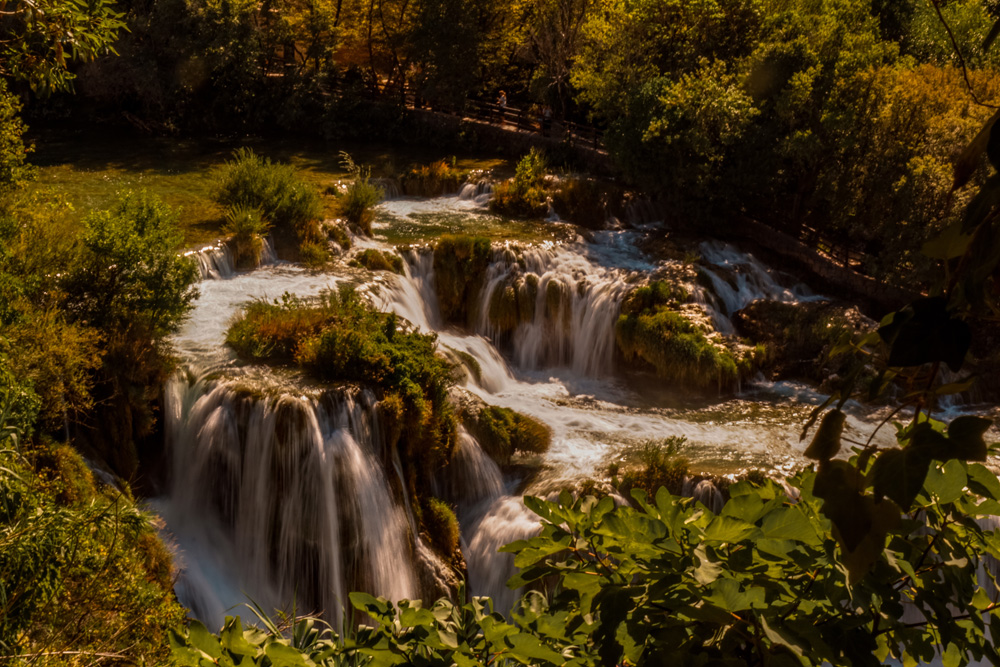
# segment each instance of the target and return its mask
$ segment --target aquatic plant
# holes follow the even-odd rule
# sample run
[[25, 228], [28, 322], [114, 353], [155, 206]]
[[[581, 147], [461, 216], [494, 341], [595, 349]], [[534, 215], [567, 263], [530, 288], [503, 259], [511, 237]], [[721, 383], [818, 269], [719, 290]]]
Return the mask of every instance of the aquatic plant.
[[408, 196], [435, 197], [457, 191], [468, 175], [466, 171], [458, 169], [455, 165], [456, 160], [453, 156], [450, 161], [440, 160], [424, 165], [415, 165], [405, 172], [400, 179], [403, 192]]
[[521, 217], [543, 217], [548, 211], [548, 196], [544, 186], [544, 181], [547, 171], [547, 162], [543, 153], [534, 147], [517, 164], [514, 177], [495, 186], [489, 206], [493, 212]]

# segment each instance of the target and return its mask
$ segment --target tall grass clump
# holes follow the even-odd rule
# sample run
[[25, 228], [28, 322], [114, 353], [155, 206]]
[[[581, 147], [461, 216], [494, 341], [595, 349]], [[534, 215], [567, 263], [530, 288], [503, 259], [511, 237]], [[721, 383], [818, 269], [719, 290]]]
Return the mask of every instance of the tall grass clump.
[[245, 205], [239, 204], [232, 207], [227, 211], [225, 224], [223, 229], [231, 238], [230, 246], [232, 250], [237, 268], [251, 268], [259, 265], [264, 245], [264, 239], [271, 225], [265, 220], [259, 208]]
[[403, 192], [409, 196], [434, 197], [457, 191], [467, 176], [467, 172], [457, 168], [456, 159], [453, 155], [450, 161], [440, 160], [424, 165], [414, 165], [400, 178]]
[[497, 213], [523, 217], [537, 217], [545, 215], [548, 207], [547, 194], [544, 186], [548, 168], [547, 160], [542, 152], [533, 147], [517, 164], [514, 178], [497, 185], [490, 203], [490, 209]]
[[226, 162], [213, 197], [220, 204], [228, 209], [236, 207], [255, 207], [260, 210], [262, 217], [281, 230], [292, 231], [321, 217], [321, 203], [317, 190], [299, 178], [294, 168], [290, 165], [274, 162], [257, 154], [251, 148], [243, 147], [235, 151], [232, 160]]
[[374, 207], [384, 198], [384, 190], [371, 182], [370, 168], [358, 165], [347, 152], [341, 152], [342, 166], [352, 174], [352, 180], [345, 192], [340, 195], [337, 209], [340, 216], [346, 219], [348, 223], [358, 227], [367, 236], [372, 236], [372, 222], [374, 218]]

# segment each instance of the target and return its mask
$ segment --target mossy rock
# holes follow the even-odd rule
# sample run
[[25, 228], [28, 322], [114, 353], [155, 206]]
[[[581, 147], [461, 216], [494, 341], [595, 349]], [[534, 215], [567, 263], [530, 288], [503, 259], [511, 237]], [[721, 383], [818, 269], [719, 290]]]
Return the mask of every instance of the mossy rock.
[[403, 268], [403, 262], [402, 258], [395, 254], [390, 252], [373, 249], [367, 249], [357, 254], [354, 259], [358, 264], [371, 271], [387, 271], [401, 275], [404, 273]]
[[474, 322], [478, 307], [478, 298], [482, 290], [486, 271], [492, 259], [492, 249], [490, 239], [483, 237], [445, 235], [439, 239], [434, 249], [433, 262], [435, 273], [435, 282], [441, 315], [446, 322], [457, 324], [470, 325]]
[[787, 303], [760, 300], [735, 313], [732, 319], [741, 334], [753, 342], [764, 345], [769, 349], [767, 368], [773, 378], [798, 377], [821, 380], [837, 368], [824, 369], [820, 362], [829, 348], [844, 337], [855, 338], [874, 329], [875, 323], [863, 315], [852, 305], [834, 302], [815, 302]]
[[422, 525], [431, 543], [449, 562], [461, 557], [459, 524], [454, 511], [446, 502], [434, 497], [423, 497], [420, 503], [420, 517]]
[[462, 421], [468, 430], [477, 440], [484, 451], [500, 464], [508, 464], [515, 453], [541, 454], [547, 451], [551, 444], [551, 430], [544, 424], [533, 418], [507, 408], [481, 404], [465, 406], [462, 413]]

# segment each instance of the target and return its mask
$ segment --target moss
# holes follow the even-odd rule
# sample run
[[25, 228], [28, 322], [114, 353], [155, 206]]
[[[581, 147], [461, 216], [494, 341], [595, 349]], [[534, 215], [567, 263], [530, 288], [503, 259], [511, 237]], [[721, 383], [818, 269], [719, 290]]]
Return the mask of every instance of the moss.
[[387, 271], [402, 275], [403, 273], [403, 262], [402, 258], [395, 254], [390, 252], [385, 252], [375, 249], [366, 249], [354, 257], [358, 264], [372, 271]]
[[459, 524], [454, 511], [447, 503], [434, 497], [424, 497], [420, 504], [422, 525], [432, 544], [449, 560], [453, 560], [461, 554], [460, 545], [460, 533]]
[[461, 365], [474, 380], [478, 384], [482, 384], [482, 370], [478, 361], [470, 354], [464, 351], [456, 350], [451, 350], [458, 360]]
[[689, 300], [690, 295], [682, 285], [672, 285], [665, 281], [659, 280], [639, 287], [633, 290], [624, 301], [622, 305], [622, 313], [627, 314], [636, 314], [663, 306], [668, 306], [675, 308]]
[[31, 460], [46, 493], [55, 498], [60, 504], [71, 505], [88, 502], [95, 498], [97, 493], [92, 473], [80, 454], [69, 445], [51, 443], [40, 445], [31, 452]]
[[516, 452], [531, 453], [543, 453], [551, 446], [551, 432], [548, 427], [535, 419], [510, 409], [494, 406], [483, 406], [476, 413], [467, 412], [464, 416], [464, 423], [470, 432], [489, 455], [500, 463], [507, 463]]
[[435, 281], [441, 314], [446, 322], [469, 325], [474, 321], [486, 271], [492, 258], [492, 249], [489, 239], [481, 237], [445, 235], [440, 238], [434, 250], [433, 261], [435, 273]]
[[493, 292], [488, 308], [489, 321], [497, 332], [505, 333], [515, 329], [519, 322], [519, 312], [517, 293], [512, 285], [500, 286]]

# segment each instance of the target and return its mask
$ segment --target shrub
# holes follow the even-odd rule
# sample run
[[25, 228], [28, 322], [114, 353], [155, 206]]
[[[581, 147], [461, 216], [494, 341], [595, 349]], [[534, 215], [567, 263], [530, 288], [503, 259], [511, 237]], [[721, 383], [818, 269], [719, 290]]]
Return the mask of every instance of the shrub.
[[[20, 457], [0, 453], [0, 591], [3, 607], [0, 616], [0, 649], [6, 657], [23, 655], [28, 663], [49, 653], [54, 659], [40, 664], [65, 664], [66, 656], [82, 650], [81, 655], [117, 654], [128, 664], [163, 664], [168, 657], [167, 633], [183, 621], [184, 611], [173, 598], [169, 558], [155, 534], [148, 516], [143, 515], [128, 499], [114, 491], [98, 492], [85, 462], [70, 447], [58, 446]], [[31, 459], [42, 468], [31, 468]]]
[[402, 275], [404, 273], [403, 268], [403, 261], [401, 257], [393, 253], [387, 251], [383, 252], [376, 249], [366, 249], [360, 253], [355, 257], [355, 261], [360, 265], [372, 271], [388, 271]]
[[440, 237], [434, 251], [433, 262], [435, 273], [435, 281], [441, 314], [445, 321], [464, 324], [471, 323], [474, 319], [486, 271], [493, 254], [489, 238], [480, 237], [444, 235]]
[[256, 154], [252, 149], [244, 147], [236, 150], [231, 161], [226, 162], [212, 197], [225, 208], [248, 207], [259, 209], [264, 219], [283, 231], [291, 232], [311, 221], [318, 219], [321, 214], [321, 204], [319, 196], [315, 188], [301, 180], [290, 165], [275, 163]]
[[260, 208], [238, 204], [229, 208], [226, 215], [226, 222], [223, 230], [232, 236], [231, 244], [236, 266], [242, 268], [252, 268], [259, 265], [264, 244], [264, 238], [271, 225], [263, 217]]
[[686, 436], [672, 436], [661, 441], [648, 441], [643, 443], [639, 452], [640, 465], [638, 469], [628, 470], [617, 487], [626, 498], [630, 498], [634, 489], [640, 489], [647, 494], [654, 496], [659, 488], [664, 487], [673, 495], [681, 495], [684, 482], [689, 470], [688, 460], [678, 455], [678, 451], [686, 443]]
[[533, 217], [544, 216], [547, 211], [547, 195], [544, 187], [547, 165], [544, 155], [537, 148], [532, 148], [519, 162], [515, 169], [515, 177], [496, 186], [490, 204], [490, 209], [498, 213], [524, 217]]

